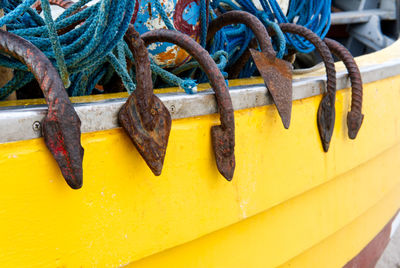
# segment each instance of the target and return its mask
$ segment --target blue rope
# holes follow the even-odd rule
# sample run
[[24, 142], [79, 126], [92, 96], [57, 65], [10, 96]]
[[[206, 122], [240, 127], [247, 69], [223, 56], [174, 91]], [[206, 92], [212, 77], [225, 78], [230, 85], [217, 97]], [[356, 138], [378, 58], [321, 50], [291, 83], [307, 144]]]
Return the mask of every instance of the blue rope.
[[[227, 65], [229, 55], [228, 54], [226, 51], [220, 50], [213, 54], [212, 57], [217, 63], [217, 68], [218, 66], [219, 70], [223, 72], [223, 71]], [[199, 68], [200, 66], [198, 62], [196, 61], [191, 61], [181, 66], [176, 68], [172, 71], [174, 74], [178, 74], [194, 68]]]
[[[28, 0], [26, 1], [25, 1], [17, 7], [10, 12], [5, 16], [1, 18], [0, 19], [0, 27], [1, 27], [14, 21], [23, 14], [26, 10], [30, 8], [30, 6], [34, 4], [37, 1], [35, 0]], [[10, 3], [8, 2], [9, 1], [1, 3], [3, 4]]]
[[8, 97], [10, 94], [24, 86], [28, 83], [33, 79], [33, 75], [30, 73], [20, 71], [16, 71], [15, 73], [14, 71], [14, 77], [4, 86], [0, 89], [0, 99], [4, 99]]
[[127, 71], [123, 67], [115, 56], [114, 54], [110, 53], [109, 54], [107, 57], [107, 59], [109, 62], [114, 68], [117, 73], [121, 78], [124, 85], [128, 92], [131, 93], [136, 89], [136, 85], [133, 82]]
[[[135, 68], [127, 69], [127, 59], [133, 61], [133, 56], [123, 38], [133, 15], [136, 1], [128, 0], [102, 0], [91, 6], [84, 6], [93, 0], [80, 0], [68, 8], [54, 21], [51, 15], [49, 0], [42, 0], [44, 19], [31, 7], [36, 0], [0, 0], [0, 5], [6, 14], [0, 21], [0, 26], [6, 25], [9, 31], [28, 40], [42, 51], [58, 69], [70, 96], [78, 96], [91, 94], [98, 83], [102, 85], [108, 83], [115, 73], [120, 76], [127, 91], [132, 92], [135, 88]], [[221, 72], [226, 76], [225, 69], [233, 66], [246, 50], [254, 35], [245, 25], [234, 25], [225, 27], [214, 35], [213, 40], [206, 45], [207, 27], [208, 21], [216, 17], [215, 9], [222, 13], [231, 10], [245, 10], [257, 16], [265, 26], [273, 29], [276, 33], [275, 37], [271, 40], [279, 58], [283, 57], [289, 46], [301, 52], [311, 52], [314, 48], [311, 43], [296, 35], [283, 34], [277, 23], [288, 22], [304, 25], [323, 38], [330, 27], [330, 10], [331, 0], [291, 0], [287, 14], [283, 13], [276, 0], [260, 0], [263, 9], [259, 11], [251, 0], [202, 0], [198, 0], [200, 29], [199, 42], [212, 56]], [[196, 81], [204, 82], [208, 80], [196, 61], [191, 61], [170, 70], [163, 69], [152, 62], [151, 66], [153, 79], [157, 86], [173, 85], [182, 87], [189, 94], [195, 93], [197, 86]], [[34, 79], [26, 66], [14, 59], [0, 54], [0, 65], [14, 69], [14, 78], [0, 89], [0, 100]], [[168, 29], [176, 29], [159, 0], [154, 0], [155, 9]], [[257, 69], [251, 58], [241, 71], [239, 77], [248, 77], [254, 75]], [[59, 35], [57, 33], [68, 27], [69, 31]]]
[[[125, 0], [114, 1], [108, 0], [103, 0], [90, 7], [82, 8], [91, 0], [80, 0], [65, 11], [54, 21], [51, 16], [49, 0], [43, 0], [42, 5], [44, 16], [44, 20], [30, 7], [36, 0], [11, 0], [2, 3], [6, 14], [0, 21], [1, 25], [7, 24], [9, 31], [26, 39], [39, 48], [58, 68], [64, 83], [68, 87], [68, 75], [72, 83], [67, 92], [71, 95], [83, 95], [93, 91], [94, 86], [106, 75], [110, 61], [115, 72], [120, 75], [128, 91], [134, 90], [134, 85], [126, 69], [126, 60], [123, 55], [124, 52], [120, 44], [127, 29], [134, 11], [135, 1]], [[20, 74], [15, 76], [13, 80], [1, 89], [5, 94], [0, 94], [0, 98], [4, 98], [11, 89], [16, 90], [22, 86], [21, 82], [26, 83], [34, 77]], [[19, 70], [19, 73], [27, 73], [27, 68], [17, 60], [0, 55], [0, 65]], [[68, 32], [58, 36], [56, 31], [80, 23], [79, 27], [74, 28]], [[118, 58], [110, 56], [116, 47]], [[88, 89], [84, 87], [93, 87]]]
[[201, 46], [204, 47], [206, 46], [207, 28], [207, 5], [206, 1], [208, 0], [200, 0], [200, 24], [201, 28], [200, 43]]
[[322, 38], [324, 38], [328, 31], [330, 26], [330, 18], [331, 0], [311, 0], [307, 1], [301, 0], [291, 0], [290, 3], [287, 16], [285, 15], [276, 0], [260, 0], [263, 10], [258, 10], [255, 6], [252, 0], [236, 0], [237, 5], [230, 0], [216, 0], [211, 4], [222, 12], [227, 12], [219, 5], [222, 3], [230, 7], [230, 9], [247, 11], [255, 15], [263, 22], [266, 27], [272, 27], [277, 35], [277, 42], [273, 42], [278, 49], [278, 57], [282, 57], [285, 51], [284, 36], [288, 44], [299, 52], [307, 53], [311, 52], [314, 48], [312, 44], [303, 38], [296, 35], [286, 34], [285, 36], [278, 27], [273, 23], [294, 23], [302, 25], [310, 29]]
[[183, 89], [186, 93], [191, 94], [193, 94], [197, 92], [197, 85], [195, 81], [189, 78], [185, 79], [182, 79], [172, 73], [169, 72], [161, 68], [157, 65], [153, 63], [151, 65], [152, 72], [157, 75], [170, 85], [177, 86], [178, 86]]
[[60, 75], [64, 84], [64, 85], [67, 89], [70, 85], [70, 83], [69, 76], [63, 53], [61, 47], [59, 39], [57, 33], [56, 29], [55, 24], [52, 17], [51, 12], [49, 0], [41, 0], [41, 3], [44, 14], [45, 20], [45, 22], [47, 26], [49, 37], [55, 56], [56, 61], [59, 69]]
[[120, 42], [119, 42], [117, 46], [117, 50], [118, 60], [124, 69], [127, 69], [126, 57], [125, 50], [125, 46], [124, 46], [126, 43], [122, 41]]
[[0, 0], [0, 9], [2, 9], [6, 6], [8, 5], [8, 1], [6, 0]]
[[154, 1], [155, 7], [157, 11], [160, 15], [163, 21], [169, 30], [173, 30], [175, 29], [161, 5], [160, 0], [156, 0]]
[[[274, 17], [275, 21], [279, 23], [294, 23], [305, 26], [317, 34], [323, 39], [329, 30], [330, 24], [331, 4], [331, 0], [312, 0], [308, 1], [298, 0], [291, 0], [287, 16], [282, 11], [276, 0], [261, 0], [261, 3], [265, 12], [269, 15]], [[289, 44], [299, 52], [308, 53], [314, 50], [314, 46], [309, 42], [299, 36], [295, 35], [286, 34], [286, 38]]]

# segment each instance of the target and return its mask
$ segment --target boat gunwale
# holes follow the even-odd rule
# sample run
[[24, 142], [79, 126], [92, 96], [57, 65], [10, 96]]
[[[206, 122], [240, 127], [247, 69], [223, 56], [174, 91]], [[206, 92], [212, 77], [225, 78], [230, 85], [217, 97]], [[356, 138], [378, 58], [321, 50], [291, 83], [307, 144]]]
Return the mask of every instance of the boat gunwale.
[[[22, 106], [12, 106], [0, 107], [0, 143], [6, 143], [38, 138], [42, 137], [40, 129], [37, 126], [37, 122], [41, 122], [47, 113], [47, 105], [24, 105]], [[73, 104], [81, 120], [82, 124], [81, 129], [82, 133], [102, 131], [120, 127], [117, 116], [121, 106], [125, 103], [127, 98], [113, 98], [99, 101]], [[172, 119], [180, 119], [207, 115], [217, 113], [217, 106], [214, 94], [212, 90], [205, 90], [193, 95], [179, 92], [156, 94], [170, 111]], [[256, 84], [241, 86], [234, 86], [229, 88], [234, 110], [239, 110], [269, 105], [273, 104], [272, 98], [264, 84]], [[325, 90], [326, 78], [324, 74], [319, 76], [298, 78], [293, 78], [293, 95], [292, 100], [298, 100], [322, 94]], [[383, 63], [360, 67], [363, 83], [369, 83], [395, 76], [400, 74], [400, 59], [394, 59]], [[346, 71], [337, 72], [337, 90], [342, 90], [350, 87], [350, 82]]]

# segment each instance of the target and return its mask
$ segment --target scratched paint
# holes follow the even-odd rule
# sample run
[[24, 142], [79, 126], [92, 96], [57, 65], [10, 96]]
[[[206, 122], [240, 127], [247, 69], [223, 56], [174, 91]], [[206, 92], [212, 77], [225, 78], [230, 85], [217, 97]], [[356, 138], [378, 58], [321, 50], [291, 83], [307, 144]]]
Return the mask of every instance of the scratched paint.
[[[198, 41], [200, 36], [200, 13], [199, 0], [161, 0], [160, 2], [162, 7], [171, 23], [174, 27], [174, 29], [186, 34]], [[155, 43], [148, 47], [149, 52], [153, 60], [161, 67], [173, 67], [178, 66], [190, 60], [191, 57], [183, 50], [177, 46], [170, 43]], [[134, 26], [140, 34], [157, 29], [166, 29], [167, 27], [157, 10], [154, 4], [156, 0], [141, 0], [139, 10]]]

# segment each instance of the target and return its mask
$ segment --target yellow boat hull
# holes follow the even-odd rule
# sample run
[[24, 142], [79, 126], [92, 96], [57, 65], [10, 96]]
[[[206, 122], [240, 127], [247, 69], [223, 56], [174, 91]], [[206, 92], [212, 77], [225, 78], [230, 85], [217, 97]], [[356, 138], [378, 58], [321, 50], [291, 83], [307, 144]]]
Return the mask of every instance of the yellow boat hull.
[[82, 144], [85, 149], [83, 188], [75, 192], [66, 185], [58, 168], [42, 139], [36, 139], [0, 144], [0, 172], [1, 176], [0, 201], [0, 267], [117, 267], [126, 265], [133, 267], [342, 267], [364, 248], [396, 213], [400, 205], [400, 74], [364, 85], [364, 122], [356, 140], [350, 140], [347, 136], [346, 118], [351, 98], [349, 89], [338, 91], [336, 105], [336, 124], [329, 153], [323, 152], [318, 133], [316, 117], [321, 95], [294, 101], [292, 121], [289, 131], [284, 129], [275, 107], [271, 105], [235, 111], [236, 135], [236, 171], [232, 182], [228, 182], [218, 173], [211, 146], [210, 127], [219, 123], [218, 115], [209, 115], [173, 120], [171, 133], [162, 175], [155, 178], [121, 128], [82, 134]]

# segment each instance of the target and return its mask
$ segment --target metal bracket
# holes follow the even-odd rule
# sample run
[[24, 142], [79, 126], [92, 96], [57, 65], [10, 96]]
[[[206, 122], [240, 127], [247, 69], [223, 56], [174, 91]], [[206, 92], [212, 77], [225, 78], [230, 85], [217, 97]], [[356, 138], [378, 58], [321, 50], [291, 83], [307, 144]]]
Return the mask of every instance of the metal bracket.
[[368, 23], [351, 27], [350, 30], [351, 35], [360, 42], [376, 51], [384, 48], [390, 45], [396, 41], [387, 36], [383, 34], [381, 30], [380, 19], [377, 15], [373, 15]]

